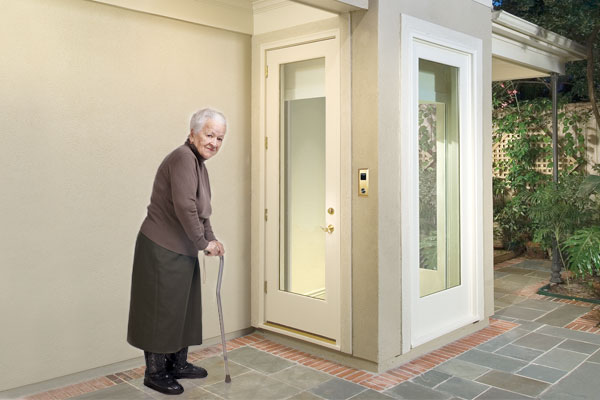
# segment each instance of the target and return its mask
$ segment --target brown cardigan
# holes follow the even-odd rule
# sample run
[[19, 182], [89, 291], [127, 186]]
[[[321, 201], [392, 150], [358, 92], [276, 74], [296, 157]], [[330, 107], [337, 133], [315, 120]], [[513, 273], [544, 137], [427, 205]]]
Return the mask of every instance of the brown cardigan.
[[210, 241], [216, 240], [209, 219], [212, 211], [210, 202], [211, 196], [209, 178], [203, 159], [192, 144], [188, 140], [185, 144], [177, 148], [166, 157], [159, 167], [155, 179], [147, 215], [141, 227], [140, 231], [151, 240], [162, 247], [177, 253], [194, 257], [198, 256], [198, 251], [205, 249]]

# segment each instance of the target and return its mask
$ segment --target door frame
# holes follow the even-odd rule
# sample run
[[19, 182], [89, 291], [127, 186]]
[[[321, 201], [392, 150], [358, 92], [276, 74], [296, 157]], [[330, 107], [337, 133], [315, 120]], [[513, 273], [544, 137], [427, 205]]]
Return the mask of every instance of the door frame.
[[[401, 181], [402, 203], [401, 207], [402, 233], [402, 352], [407, 353], [413, 348], [474, 322], [482, 320], [484, 314], [483, 211], [482, 146], [483, 140], [481, 136], [482, 128], [482, 40], [426, 21], [402, 14], [401, 19], [400, 77], [402, 90], [400, 103], [401, 127]], [[414, 287], [419, 274], [414, 267], [419, 265], [419, 239], [418, 202], [418, 170], [413, 167], [418, 164], [418, 143], [415, 132], [415, 98], [418, 102], [418, 93], [414, 93], [413, 84], [419, 75], [414, 66], [415, 51], [414, 47], [417, 42], [440, 47], [469, 55], [470, 60], [469, 71], [470, 88], [466, 123], [471, 127], [461, 139], [460, 179], [461, 187], [461, 265], [471, 265], [469, 280], [472, 284], [469, 289], [470, 307], [470, 317], [466, 320], [460, 320], [455, 323], [439, 327], [433, 335], [415, 336], [413, 328], [413, 315], [419, 294], [419, 286]], [[471, 214], [466, 216], [464, 210], [472, 210]], [[468, 240], [469, 246], [464, 246]]]
[[[252, 235], [251, 252], [251, 322], [252, 326], [348, 353], [352, 353], [351, 261], [351, 182], [350, 101], [350, 41], [345, 39], [349, 33], [341, 22], [338, 28], [317, 31], [306, 35], [294, 35], [284, 39], [269, 41], [263, 38], [262, 43], [253, 43], [252, 66], [252, 122], [252, 160], [251, 179], [252, 183], [251, 224]], [[266, 202], [266, 51], [324, 40], [334, 40], [339, 50], [340, 78], [340, 206], [340, 277], [339, 300], [340, 327], [339, 342], [332, 344], [309, 336], [267, 325], [265, 317], [265, 296], [264, 289], [266, 261], [265, 247], [266, 243], [265, 214]], [[272, 35], [276, 38], [282, 35]]]

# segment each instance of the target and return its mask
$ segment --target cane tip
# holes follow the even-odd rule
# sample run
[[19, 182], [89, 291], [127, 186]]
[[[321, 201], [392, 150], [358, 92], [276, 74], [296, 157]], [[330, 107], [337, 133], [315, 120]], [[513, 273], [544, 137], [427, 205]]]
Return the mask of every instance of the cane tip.
[[226, 383], [230, 383], [231, 382], [231, 378], [230, 375], [226, 375], [225, 380]]

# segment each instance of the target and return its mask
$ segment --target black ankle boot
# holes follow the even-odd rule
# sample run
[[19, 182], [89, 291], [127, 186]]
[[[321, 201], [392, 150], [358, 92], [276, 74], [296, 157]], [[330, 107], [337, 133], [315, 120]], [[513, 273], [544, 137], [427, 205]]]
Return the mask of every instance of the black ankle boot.
[[167, 371], [170, 375], [171, 373], [174, 378], [181, 379], [205, 378], [208, 374], [204, 368], [195, 366], [187, 361], [188, 346], [177, 352], [166, 355], [167, 361], [166, 365]]
[[173, 376], [167, 372], [166, 365], [166, 358], [165, 354], [153, 353], [144, 351], [146, 362], [146, 370], [144, 380], [144, 385], [159, 392], [169, 395], [175, 395], [183, 393], [184, 389], [176, 380]]

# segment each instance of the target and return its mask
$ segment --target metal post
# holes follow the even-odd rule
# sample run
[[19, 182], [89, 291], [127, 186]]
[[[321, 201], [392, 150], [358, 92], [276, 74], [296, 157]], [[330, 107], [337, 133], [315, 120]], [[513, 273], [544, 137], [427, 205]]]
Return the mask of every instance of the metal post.
[[[558, 137], [557, 106], [557, 95], [558, 73], [552, 73], [551, 76], [552, 104], [552, 137], [553, 159], [553, 182], [558, 184], [558, 164], [559, 160], [558, 147]], [[553, 244], [551, 274], [550, 283], [562, 283], [563, 281], [561, 277], [562, 261], [561, 263], [558, 244], [554, 239]]]

